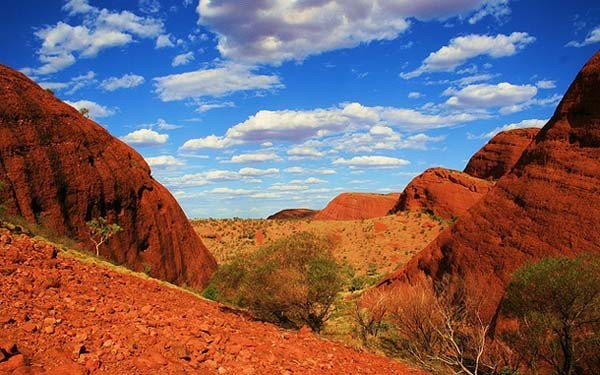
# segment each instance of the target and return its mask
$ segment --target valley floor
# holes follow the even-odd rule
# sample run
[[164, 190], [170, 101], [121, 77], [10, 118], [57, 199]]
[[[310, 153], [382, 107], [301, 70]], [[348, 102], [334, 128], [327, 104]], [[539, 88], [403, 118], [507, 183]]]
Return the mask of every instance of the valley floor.
[[224, 374], [419, 374], [406, 365], [372, 353], [357, 351], [343, 344], [325, 341], [304, 330], [297, 332], [283, 330], [272, 325], [254, 321], [244, 314], [230, 311], [218, 304], [203, 300], [192, 294], [161, 282], [90, 263], [84, 263], [44, 242], [0, 229], [0, 349], [0, 373], [18, 373], [83, 374], [87, 372], [118, 374]]

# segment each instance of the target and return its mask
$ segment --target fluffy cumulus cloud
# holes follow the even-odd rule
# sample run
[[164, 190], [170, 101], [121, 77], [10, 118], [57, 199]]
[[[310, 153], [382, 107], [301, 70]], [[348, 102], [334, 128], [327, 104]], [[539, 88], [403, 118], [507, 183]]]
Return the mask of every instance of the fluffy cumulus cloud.
[[491, 138], [500, 132], [504, 131], [517, 129], [524, 128], [540, 128], [544, 126], [549, 120], [531, 119], [527, 119], [520, 122], [516, 123], [507, 124], [503, 126], [494, 128], [492, 131], [485, 133], [477, 135], [471, 133], [467, 133], [467, 139], [489, 139]]
[[68, 104], [80, 111], [84, 108], [88, 110], [88, 114], [90, 118], [95, 119], [112, 116], [115, 112], [115, 110], [104, 106], [95, 102], [88, 100], [79, 100], [74, 102], [68, 101], [64, 101]]
[[173, 156], [169, 155], [160, 155], [162, 156], [150, 157], [146, 157], [145, 159], [149, 166], [156, 169], [164, 169], [176, 167], [180, 167], [185, 165], [185, 162]]
[[[224, 136], [211, 135], [203, 138], [193, 139], [186, 141], [181, 148], [182, 152], [203, 149], [222, 149], [237, 145], [249, 143], [260, 144], [266, 142], [282, 141], [287, 142], [300, 142], [312, 138], [320, 138], [331, 135], [372, 128], [373, 132], [388, 132], [386, 125], [410, 132], [416, 132], [430, 129], [441, 128], [475, 120], [485, 115], [478, 114], [463, 113], [435, 114], [426, 114], [416, 110], [381, 106], [372, 107], [364, 106], [359, 103], [347, 103], [336, 107], [301, 111], [286, 110], [276, 111], [261, 110], [243, 122], [239, 123], [228, 129]], [[297, 156], [315, 153], [315, 150], [305, 150], [297, 149]]]
[[194, 187], [202, 186], [222, 182], [240, 181], [252, 183], [260, 183], [261, 181], [257, 177], [277, 175], [279, 173], [279, 169], [275, 168], [264, 169], [248, 168], [242, 168], [237, 171], [233, 170], [213, 170], [176, 177], [168, 177], [161, 180], [168, 186], [179, 188]]
[[180, 66], [188, 64], [194, 60], [194, 53], [191, 51], [189, 52], [177, 55], [173, 58], [171, 65], [174, 67]]
[[144, 83], [145, 81], [144, 77], [139, 75], [131, 74], [126, 74], [121, 77], [110, 77], [106, 79], [101, 82], [100, 87], [107, 91], [114, 91], [118, 89], [124, 89], [136, 87]]
[[394, 40], [410, 26], [408, 18], [414, 17], [420, 20], [443, 19], [458, 15], [472, 15], [471, 19], [475, 22], [487, 15], [496, 15], [508, 12], [507, 0], [455, 0], [451, 1], [425, 0], [416, 1], [408, 0], [368, 0], [348, 1], [326, 0], [294, 1], [280, 0], [247, 2], [244, 7], [240, 7], [238, 0], [200, 0], [197, 9], [200, 24], [213, 30], [218, 35], [218, 49], [222, 56], [229, 59], [254, 63], [278, 64], [287, 60], [302, 60], [310, 55], [337, 49], [354, 47], [360, 44], [378, 40]]
[[139, 129], [128, 134], [120, 138], [120, 139], [129, 144], [133, 146], [147, 147], [160, 146], [164, 145], [168, 141], [169, 137], [168, 134], [161, 134], [157, 132], [150, 129]]
[[252, 163], [275, 162], [282, 160], [276, 153], [272, 152], [258, 152], [254, 153], [248, 153], [236, 155], [232, 156], [229, 162], [234, 163]]
[[407, 79], [414, 78], [426, 73], [432, 72], [451, 71], [462, 65], [470, 59], [484, 55], [494, 58], [512, 56], [529, 44], [535, 41], [535, 38], [524, 32], [514, 32], [509, 35], [499, 34], [495, 36], [473, 34], [459, 37], [452, 39], [448, 45], [443, 47], [437, 51], [430, 54], [423, 62], [420, 67], [413, 71], [405, 73], [401, 73], [401, 77]]
[[358, 156], [350, 159], [339, 158], [333, 161], [333, 165], [339, 165], [348, 166], [352, 169], [385, 169], [398, 168], [410, 164], [408, 160], [397, 158], [385, 156]]
[[96, 73], [92, 71], [88, 71], [88, 73], [71, 78], [68, 82], [51, 82], [43, 81], [38, 83], [44, 88], [47, 88], [53, 90], [66, 90], [66, 94], [73, 94], [82, 88], [89, 86], [97, 82], [96, 78]]
[[576, 41], [570, 41], [570, 42], [566, 44], [566, 46], [575, 47], [583, 47], [592, 44], [600, 42], [600, 25], [598, 25], [592, 30], [584, 40], [580, 42]]
[[513, 106], [529, 102], [537, 93], [537, 87], [530, 85], [514, 85], [506, 82], [502, 82], [497, 84], [477, 84], [467, 86], [456, 91], [451, 89], [445, 92], [451, 96], [446, 103], [450, 106], [465, 109], [477, 109], [495, 107], [510, 108]]
[[274, 75], [261, 74], [255, 73], [255, 69], [246, 65], [231, 63], [224, 63], [214, 68], [202, 69], [190, 72], [159, 77], [155, 78], [155, 83], [156, 91], [162, 101], [172, 101], [193, 98], [212, 97], [219, 97], [227, 95], [240, 91], [246, 91], [269, 90], [283, 87], [278, 76]]
[[155, 47], [157, 49], [170, 47], [174, 47], [175, 45], [172, 40], [171, 41], [172, 37], [170, 34], [161, 34], [156, 38], [156, 42]]
[[75, 63], [77, 58], [89, 58], [94, 57], [101, 51], [108, 48], [127, 45], [138, 39], [157, 37], [163, 33], [164, 26], [159, 18], [139, 16], [129, 11], [116, 12], [91, 6], [88, 0], [70, 0], [62, 7], [71, 17], [83, 17], [83, 24], [73, 25], [60, 21], [56, 24], [44, 27], [34, 34], [41, 40], [42, 44], [37, 53], [42, 65], [34, 69], [26, 68], [26, 72], [31, 75], [43, 75], [57, 72]]
[[556, 88], [556, 82], [552, 80], [541, 80], [536, 83], [537, 88], [542, 89], [551, 89]]

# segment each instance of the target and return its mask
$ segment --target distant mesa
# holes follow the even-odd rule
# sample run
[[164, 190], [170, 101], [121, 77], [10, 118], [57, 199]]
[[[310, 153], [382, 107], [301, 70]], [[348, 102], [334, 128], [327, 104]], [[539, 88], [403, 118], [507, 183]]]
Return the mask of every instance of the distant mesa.
[[525, 128], [505, 131], [499, 133], [495, 136], [469, 160], [464, 172], [472, 176], [477, 177], [482, 179], [497, 180], [509, 172], [515, 165], [525, 150], [534, 139], [540, 130], [536, 128]]
[[310, 209], [302, 208], [297, 208], [293, 209], [285, 209], [267, 217], [268, 220], [290, 220], [309, 219], [313, 218], [319, 211]]
[[81, 115], [77, 110], [64, 103], [17, 71], [0, 64], [0, 181], [4, 186], [0, 194], [10, 214], [19, 216], [52, 229], [58, 234], [76, 238], [85, 246], [92, 247], [85, 222], [98, 217], [106, 217], [109, 222], [118, 224], [123, 230], [101, 247], [101, 255], [137, 270], [147, 269], [152, 276], [182, 285], [202, 288], [216, 267], [216, 263], [188, 222], [184, 213], [170, 193], [151, 176], [150, 168], [137, 152], [111, 135], [102, 127]]
[[431, 168], [414, 178], [403, 191], [397, 203], [389, 213], [397, 213], [403, 211], [424, 211], [448, 219], [464, 215], [470, 207], [478, 201], [493, 187], [493, 183], [479, 178], [473, 177], [468, 174], [458, 171], [442, 168]]
[[484, 309], [490, 315], [495, 311], [512, 272], [521, 265], [547, 256], [572, 255], [588, 251], [600, 253], [600, 141], [600, 52], [585, 65], [571, 85], [551, 119], [526, 149], [510, 172], [499, 180], [492, 190], [401, 269], [388, 276], [379, 284], [380, 288], [398, 287], [405, 283], [414, 283], [426, 276], [438, 281], [446, 277], [464, 279], [467, 289], [487, 290]]
[[386, 216], [398, 201], [399, 193], [380, 194], [368, 193], [342, 193], [336, 197], [322, 210], [313, 217], [318, 220], [354, 220], [367, 219]]

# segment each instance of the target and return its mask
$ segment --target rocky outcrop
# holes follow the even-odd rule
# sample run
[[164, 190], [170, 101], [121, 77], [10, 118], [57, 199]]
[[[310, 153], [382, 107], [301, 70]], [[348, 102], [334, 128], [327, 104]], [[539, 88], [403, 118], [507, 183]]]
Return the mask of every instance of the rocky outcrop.
[[600, 54], [596, 54], [584, 67], [570, 87], [551, 119], [527, 148], [511, 172], [500, 179], [494, 188], [453, 225], [439, 235], [436, 239], [400, 270], [388, 276], [379, 286], [384, 288], [407, 282], [411, 283], [425, 276], [439, 280], [448, 274], [451, 278], [461, 278], [474, 290], [485, 288], [488, 311], [492, 311], [498, 303], [512, 272], [522, 264], [548, 256], [562, 254], [571, 255], [588, 251], [600, 253], [600, 106]]
[[197, 287], [203, 286], [216, 266], [216, 262], [197, 236], [176, 201], [166, 189], [152, 178], [150, 169], [142, 157], [131, 148], [111, 135], [102, 127], [81, 115], [77, 110], [62, 102], [20, 73], [0, 64], [0, 181], [3, 186], [0, 197], [7, 207], [9, 213], [50, 228], [58, 234], [78, 239], [84, 246], [91, 247], [86, 221], [99, 217], [106, 217], [109, 222], [116, 223], [123, 229], [101, 247], [101, 255], [137, 270], [146, 269], [153, 276], [172, 282]]
[[315, 215], [314, 219], [321, 220], [356, 220], [374, 218], [384, 216], [392, 209], [398, 200], [399, 194], [395, 193], [386, 194], [360, 193], [342, 193], [333, 199], [325, 208]]
[[526, 128], [524, 129], [517, 129], [500, 132], [495, 136], [469, 160], [464, 172], [472, 176], [483, 179], [496, 180], [508, 173], [512, 169], [526, 149], [538, 133], [540, 129], [534, 128]]
[[318, 210], [314, 210], [303, 208], [298, 208], [294, 209], [285, 209], [267, 217], [268, 220], [285, 220], [306, 219], [310, 219], [314, 217], [319, 211]]
[[402, 211], [424, 211], [448, 219], [462, 216], [474, 204], [494, 186], [491, 182], [473, 177], [463, 172], [442, 168], [430, 168], [412, 180], [403, 191], [396, 205], [390, 212], [395, 213]]

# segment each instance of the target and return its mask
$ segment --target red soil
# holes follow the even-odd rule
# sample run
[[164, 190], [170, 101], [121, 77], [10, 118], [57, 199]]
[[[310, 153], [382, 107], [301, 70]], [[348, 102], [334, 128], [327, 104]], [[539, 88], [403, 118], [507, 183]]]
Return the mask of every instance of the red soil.
[[342, 193], [333, 199], [325, 208], [315, 215], [314, 219], [321, 220], [356, 220], [373, 218], [386, 216], [396, 203], [398, 199], [398, 193], [383, 194], [361, 193]]
[[85, 374], [88, 370], [92, 373], [124, 374], [419, 374], [397, 361], [366, 352], [360, 352], [338, 343], [323, 341], [305, 329], [295, 332], [282, 330], [272, 325], [255, 321], [243, 313], [230, 311], [216, 303], [205, 301], [187, 292], [163, 285], [154, 280], [146, 280], [97, 266], [83, 264], [57, 253], [53, 246], [0, 229], [0, 349], [0, 373], [29, 374]]
[[281, 220], [302, 219], [308, 219], [312, 218], [320, 211], [303, 208], [297, 208], [295, 209], [284, 209], [266, 218], [269, 220]]
[[450, 218], [464, 215], [468, 209], [492, 188], [493, 184], [485, 180], [479, 179], [462, 172], [441, 168], [431, 168], [414, 178], [407, 186], [401, 195], [399, 201], [392, 211], [393, 213], [401, 211], [427, 211], [444, 218]]
[[406, 282], [414, 282], [424, 276], [439, 280], [445, 275], [464, 278], [468, 288], [475, 290], [486, 289], [487, 312], [491, 314], [496, 308], [512, 272], [522, 264], [548, 256], [562, 254], [571, 255], [588, 251], [600, 253], [600, 134], [600, 53], [597, 53], [584, 67], [570, 87], [548, 124], [540, 131], [535, 140], [527, 149], [511, 172], [499, 180], [495, 187], [452, 226], [443, 232], [404, 267], [386, 278], [379, 287], [399, 287]]
[[102, 127], [81, 115], [77, 110], [62, 102], [20, 73], [0, 64], [0, 182], [5, 186], [0, 193], [0, 199], [7, 207], [9, 213], [50, 228], [58, 234], [78, 238], [82, 245], [91, 248], [86, 221], [102, 216], [112, 223], [117, 223], [123, 230], [110, 239], [102, 249], [102, 255], [137, 270], [150, 268], [152, 276], [180, 284], [199, 287], [205, 284], [216, 266], [216, 262], [197, 236], [176, 201], [169, 192], [152, 177], [150, 169], [142, 157], [130, 147], [112, 136]]
[[496, 180], [508, 173], [512, 169], [526, 149], [538, 133], [540, 129], [534, 128], [528, 128], [526, 129], [518, 129], [501, 132], [495, 136], [469, 160], [464, 172], [472, 176], [484, 179]]

